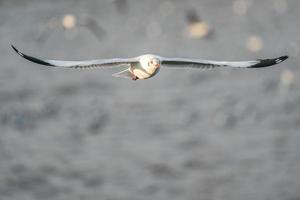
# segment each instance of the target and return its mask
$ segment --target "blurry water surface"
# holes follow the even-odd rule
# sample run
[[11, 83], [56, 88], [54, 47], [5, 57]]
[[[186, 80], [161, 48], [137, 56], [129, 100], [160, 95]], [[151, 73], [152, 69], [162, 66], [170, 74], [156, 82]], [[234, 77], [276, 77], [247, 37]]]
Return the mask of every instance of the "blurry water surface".
[[[167, 0], [157, 1], [103, 0], [70, 1], [0, 0], [0, 200], [87, 200], [150, 199], [165, 200], [169, 199], [206, 200], [210, 199], [237, 200], [269, 199], [295, 200], [300, 198], [300, 101], [299, 62], [300, 2], [296, 0], [193, 0], [183, 1]], [[81, 71], [65, 69], [56, 69], [39, 66], [18, 57], [10, 47], [11, 42], [26, 53], [43, 58], [71, 60], [136, 56], [147, 52], [167, 56], [221, 60], [243, 60], [272, 57], [288, 54], [291, 58], [282, 64], [269, 68], [249, 70], [233, 69], [216, 69], [205, 71], [186, 71], [162, 69], [158, 75], [146, 81], [135, 82], [110, 77], [120, 69], [99, 70], [95, 69]]]

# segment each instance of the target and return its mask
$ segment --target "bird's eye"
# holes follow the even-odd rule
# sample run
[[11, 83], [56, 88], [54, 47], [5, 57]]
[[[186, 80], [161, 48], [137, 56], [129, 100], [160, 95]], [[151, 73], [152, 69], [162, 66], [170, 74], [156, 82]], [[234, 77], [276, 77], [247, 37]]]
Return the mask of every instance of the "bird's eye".
[[149, 66], [153, 65], [153, 61], [152, 60], [148, 62], [148, 66]]

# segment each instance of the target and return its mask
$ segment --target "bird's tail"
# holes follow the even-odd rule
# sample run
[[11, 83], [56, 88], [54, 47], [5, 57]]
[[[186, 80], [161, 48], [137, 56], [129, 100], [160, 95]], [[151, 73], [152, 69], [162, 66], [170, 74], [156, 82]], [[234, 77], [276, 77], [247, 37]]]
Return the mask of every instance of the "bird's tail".
[[121, 78], [131, 79], [135, 77], [133, 73], [132, 75], [132, 72], [130, 72], [129, 68], [125, 70], [114, 74], [112, 76], [116, 77]]

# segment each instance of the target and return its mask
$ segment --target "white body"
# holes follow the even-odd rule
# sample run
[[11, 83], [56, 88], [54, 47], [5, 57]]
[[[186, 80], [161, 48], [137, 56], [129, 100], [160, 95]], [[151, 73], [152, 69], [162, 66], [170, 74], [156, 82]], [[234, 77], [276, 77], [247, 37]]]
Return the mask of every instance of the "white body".
[[151, 65], [150, 67], [148, 64], [149, 60], [150, 60], [157, 57], [157, 56], [148, 54], [149, 55], [144, 55], [139, 58], [139, 63], [135, 63], [130, 65], [129, 71], [133, 74], [139, 79], [146, 79], [150, 78], [156, 74], [157, 74], [160, 68], [160, 66], [158, 66], [156, 67]]

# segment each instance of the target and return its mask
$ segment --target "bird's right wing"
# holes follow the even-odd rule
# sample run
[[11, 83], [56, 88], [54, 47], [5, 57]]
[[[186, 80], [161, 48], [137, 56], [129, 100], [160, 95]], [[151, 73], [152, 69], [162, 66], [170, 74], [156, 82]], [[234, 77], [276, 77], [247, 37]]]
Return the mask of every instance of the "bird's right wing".
[[81, 69], [86, 68], [90, 68], [97, 67], [102, 68], [117, 67], [125, 65], [130, 65], [134, 63], [138, 63], [140, 59], [136, 58], [123, 58], [103, 59], [92, 60], [78, 61], [70, 61], [50, 60], [44, 60], [40, 59], [24, 54], [17, 49], [12, 45], [12, 48], [22, 57], [32, 62], [43, 65], [54, 67], [80, 68]]

